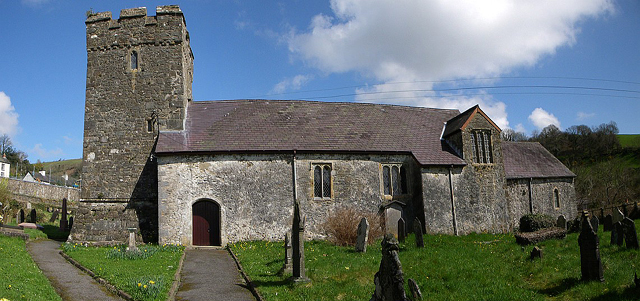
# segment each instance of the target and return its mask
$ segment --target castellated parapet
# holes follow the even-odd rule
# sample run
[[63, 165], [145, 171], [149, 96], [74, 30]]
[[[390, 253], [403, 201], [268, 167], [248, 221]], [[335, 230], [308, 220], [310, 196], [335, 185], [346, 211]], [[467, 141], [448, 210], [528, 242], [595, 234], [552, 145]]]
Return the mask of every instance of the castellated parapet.
[[140, 229], [140, 239], [147, 241], [157, 241], [157, 163], [153, 155], [156, 141], [159, 130], [182, 130], [185, 110], [192, 97], [193, 58], [184, 16], [178, 6], [159, 6], [156, 10], [156, 16], [147, 16], [147, 9], [143, 7], [121, 10], [119, 19], [112, 19], [111, 12], [88, 13], [86, 24], [87, 69], [83, 157], [83, 182], [81, 194], [80, 211], [86, 211], [82, 219], [76, 220], [69, 241], [96, 241], [125, 242], [128, 238], [127, 228], [132, 227]]

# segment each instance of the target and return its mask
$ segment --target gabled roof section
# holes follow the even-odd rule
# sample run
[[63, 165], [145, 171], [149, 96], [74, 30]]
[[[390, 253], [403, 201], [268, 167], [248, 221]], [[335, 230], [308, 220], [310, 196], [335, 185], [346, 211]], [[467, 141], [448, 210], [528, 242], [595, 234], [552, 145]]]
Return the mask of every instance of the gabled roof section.
[[501, 133], [501, 129], [480, 109], [479, 105], [476, 105], [462, 113], [447, 121], [445, 129], [442, 135], [444, 139], [452, 134], [465, 129], [476, 114], [480, 114], [494, 127]]
[[571, 177], [577, 176], [572, 172], [538, 142], [513, 142], [503, 141], [502, 146], [506, 179], [531, 178], [548, 178]]
[[184, 131], [160, 131], [156, 148], [156, 154], [189, 153], [208, 153], [231, 152], [235, 153], [296, 151], [301, 152], [367, 153], [401, 153], [412, 154], [421, 165], [465, 165], [464, 161], [453, 152], [440, 138], [443, 123], [460, 113], [456, 110], [437, 109], [389, 105], [286, 100], [225, 100], [223, 101], [199, 101], [189, 103]]

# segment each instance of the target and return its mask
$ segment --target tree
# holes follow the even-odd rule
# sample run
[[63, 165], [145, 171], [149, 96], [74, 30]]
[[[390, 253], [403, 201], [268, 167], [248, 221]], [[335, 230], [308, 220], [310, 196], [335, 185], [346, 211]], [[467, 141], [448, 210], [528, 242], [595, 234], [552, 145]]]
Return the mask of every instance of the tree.
[[12, 142], [10, 138], [7, 134], [2, 134], [4, 135], [0, 136], [0, 155], [5, 154], [10, 151], [14, 151], [12, 149]]
[[508, 128], [501, 132], [502, 139], [505, 141], [512, 141], [516, 142], [523, 141], [527, 141], [528, 137], [524, 133], [520, 132], [516, 132], [515, 130]]

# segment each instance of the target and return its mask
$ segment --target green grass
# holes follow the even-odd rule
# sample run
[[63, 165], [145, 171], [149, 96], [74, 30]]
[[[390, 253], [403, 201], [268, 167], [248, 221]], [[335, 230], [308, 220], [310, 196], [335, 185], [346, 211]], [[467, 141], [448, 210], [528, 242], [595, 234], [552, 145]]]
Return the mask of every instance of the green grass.
[[[529, 254], [533, 246], [522, 247], [516, 244], [512, 235], [473, 234], [460, 237], [441, 235], [424, 235], [426, 248], [417, 250], [413, 236], [400, 245], [400, 257], [405, 275], [405, 283], [410, 278], [415, 279], [421, 288], [424, 300], [635, 300], [636, 291], [633, 287], [633, 274], [640, 269], [639, 251], [609, 245], [610, 232], [602, 233], [602, 226], [599, 235], [605, 282], [580, 282], [580, 256], [576, 233], [570, 234], [563, 240], [553, 240], [540, 243], [544, 253], [544, 260], [530, 261]], [[305, 245], [306, 266], [307, 276], [312, 279], [312, 283], [293, 285], [287, 279], [290, 275], [277, 275], [283, 263], [283, 244], [257, 241], [230, 245], [265, 300], [368, 300], [374, 291], [373, 278], [379, 266], [381, 256], [379, 242], [369, 247], [366, 253], [354, 253], [351, 248], [333, 246], [325, 242], [313, 241]]]
[[166, 300], [177, 268], [184, 249], [180, 246], [170, 245], [162, 246], [148, 245], [139, 247], [142, 256], [126, 256], [127, 254], [117, 255], [126, 251], [124, 247], [86, 247], [76, 244], [63, 244], [64, 252], [100, 277], [105, 279], [110, 283], [128, 293], [136, 300]]
[[619, 134], [617, 136], [622, 147], [628, 147], [639, 148], [640, 146], [640, 135], [638, 134]]
[[12, 237], [8, 237], [0, 235], [0, 298], [5, 298], [9, 300], [61, 300], [47, 279], [42, 273], [26, 251], [25, 242], [20, 238]]

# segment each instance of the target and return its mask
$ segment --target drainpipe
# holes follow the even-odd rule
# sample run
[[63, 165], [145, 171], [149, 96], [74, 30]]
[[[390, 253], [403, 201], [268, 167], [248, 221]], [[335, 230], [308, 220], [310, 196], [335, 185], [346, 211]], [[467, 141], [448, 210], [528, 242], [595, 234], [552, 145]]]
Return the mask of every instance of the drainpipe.
[[530, 213], [533, 214], [533, 210], [532, 195], [532, 178], [529, 178], [528, 181], [528, 189], [529, 205]]
[[293, 153], [292, 170], [293, 180], [292, 178], [293, 186], [293, 191], [292, 189], [293, 194], [293, 198], [294, 204], [297, 203], [297, 178], [296, 159], [296, 151], [294, 148]]
[[458, 231], [457, 227], [455, 203], [454, 198], [454, 193], [452, 179], [452, 170], [453, 166], [452, 164], [449, 168], [449, 177], [450, 195], [452, 210], [452, 217], [453, 225], [454, 235], [458, 236]]

